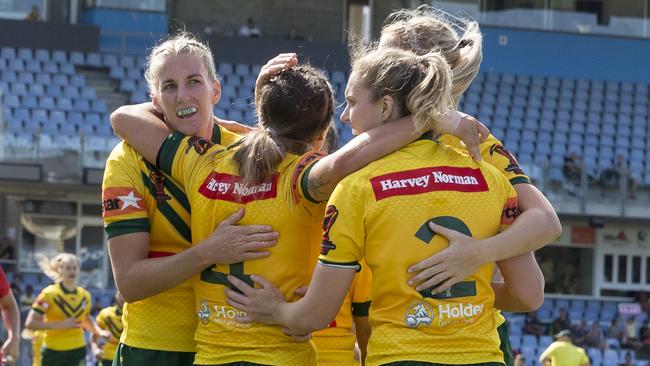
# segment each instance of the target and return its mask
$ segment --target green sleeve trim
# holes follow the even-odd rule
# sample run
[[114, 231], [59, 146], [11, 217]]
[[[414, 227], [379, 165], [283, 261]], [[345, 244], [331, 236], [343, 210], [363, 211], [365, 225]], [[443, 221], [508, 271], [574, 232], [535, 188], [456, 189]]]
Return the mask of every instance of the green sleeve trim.
[[[188, 243], [192, 242], [191, 230], [189, 226], [167, 201], [163, 199], [163, 201], [157, 203], [156, 208], [167, 220], [174, 228]], [[148, 189], [150, 194], [155, 197], [156, 193], [155, 187], [153, 183], [146, 174], [142, 173], [141, 177], [142, 177], [144, 185]]]
[[511, 184], [511, 185], [522, 184], [530, 184], [530, 181], [528, 177], [522, 176], [519, 176], [512, 178], [509, 180]]
[[177, 132], [175, 132], [170, 134], [164, 142], [159, 151], [156, 160], [156, 164], [158, 168], [169, 175], [173, 175], [171, 174], [174, 158], [176, 153], [179, 148], [182, 141], [185, 136]]
[[42, 310], [38, 308], [32, 307], [32, 310], [42, 315], [45, 315], [45, 311]]
[[215, 144], [221, 144], [221, 129], [220, 125], [216, 124], [214, 124], [213, 127], [213, 131], [211, 141], [212, 142]]
[[132, 233], [145, 232], [150, 232], [149, 224], [149, 220], [146, 218], [142, 218], [138, 219], [132, 219], [115, 222], [106, 225], [105, 230], [107, 234], [108, 239], [123, 235]]
[[320, 263], [326, 266], [333, 267], [349, 269], [355, 269], [357, 273], [361, 270], [361, 266], [357, 261], [351, 262], [334, 262], [321, 259], [318, 259], [319, 263]]
[[352, 305], [352, 315], [354, 316], [361, 317], [365, 317], [369, 316], [369, 310], [371, 303], [371, 301], [366, 301], [368, 302], [358, 303], [353, 302]]
[[314, 166], [318, 160], [312, 164], [305, 169], [301, 178], [301, 182], [300, 183], [301, 189], [305, 198], [309, 201], [316, 204], [321, 203], [321, 201], [319, 201], [310, 196], [308, 186], [308, 182], [309, 174], [311, 170]]

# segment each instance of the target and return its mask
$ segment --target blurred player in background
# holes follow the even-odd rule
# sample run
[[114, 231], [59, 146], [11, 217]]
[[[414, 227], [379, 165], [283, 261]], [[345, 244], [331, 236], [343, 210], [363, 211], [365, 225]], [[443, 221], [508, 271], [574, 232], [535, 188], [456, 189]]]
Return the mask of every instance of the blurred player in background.
[[80, 265], [79, 259], [74, 254], [62, 253], [51, 259], [41, 258], [38, 263], [43, 272], [55, 282], [41, 291], [27, 317], [25, 327], [34, 330], [43, 330], [44, 335], [41, 362], [41, 366], [76, 366], [85, 364], [86, 350], [86, 343], [84, 337], [84, 329], [98, 337], [111, 338], [111, 333], [99, 328], [90, 314], [90, 310], [92, 306], [90, 293], [78, 285]]
[[101, 366], [111, 366], [117, 349], [123, 328], [122, 319], [124, 300], [118, 291], [114, 296], [114, 302], [112, 305], [101, 310], [97, 316], [96, 321], [100, 328], [109, 331], [112, 335], [110, 339], [103, 342], [97, 337], [93, 337], [92, 349], [97, 361], [101, 363]]

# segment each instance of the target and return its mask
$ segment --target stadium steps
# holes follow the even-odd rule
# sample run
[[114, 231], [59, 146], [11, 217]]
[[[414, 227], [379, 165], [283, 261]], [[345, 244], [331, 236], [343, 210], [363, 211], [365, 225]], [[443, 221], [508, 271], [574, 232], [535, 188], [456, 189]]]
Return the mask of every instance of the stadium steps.
[[84, 76], [88, 87], [91, 87], [95, 89], [99, 99], [103, 100], [107, 103], [109, 113], [121, 106], [129, 103], [130, 96], [128, 94], [117, 91], [118, 82], [111, 78], [108, 68], [82, 67], [77, 66], [78, 73]]

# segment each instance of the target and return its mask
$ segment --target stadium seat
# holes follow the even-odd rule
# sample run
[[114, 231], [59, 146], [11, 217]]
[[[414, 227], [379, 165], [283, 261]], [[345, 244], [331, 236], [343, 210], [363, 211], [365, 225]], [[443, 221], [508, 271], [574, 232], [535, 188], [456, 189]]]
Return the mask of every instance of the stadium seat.
[[81, 75], [75, 75], [70, 78], [70, 84], [74, 86], [80, 87], [84, 87], [86, 86], [84, 77]]
[[12, 60], [16, 58], [17, 58], [16, 52], [14, 48], [8, 47], [2, 47], [2, 49], [0, 51], [0, 57], [7, 60]]
[[[61, 64], [69, 63], [68, 62], [67, 56], [65, 52], [66, 51], [56, 50], [52, 52], [52, 55], [51, 60]], [[40, 60], [43, 61], [50, 61], [48, 60]], [[38, 55], [38, 50], [37, 52], [37, 57]]]
[[59, 73], [59, 68], [56, 62], [48, 61], [50, 62], [44, 62], [43, 65], [42, 70], [47, 73], [51, 74], [55, 74]]

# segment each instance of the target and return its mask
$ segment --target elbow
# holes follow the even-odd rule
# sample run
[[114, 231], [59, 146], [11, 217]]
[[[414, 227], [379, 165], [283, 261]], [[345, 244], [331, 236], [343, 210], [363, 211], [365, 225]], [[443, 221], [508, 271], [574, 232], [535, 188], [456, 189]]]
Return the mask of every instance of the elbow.
[[121, 106], [111, 113], [110, 117], [110, 121], [112, 128], [114, 132], [117, 136], [123, 137], [125, 127], [128, 122], [129, 110], [129, 106]]
[[530, 286], [527, 290], [525, 294], [518, 299], [522, 307], [521, 312], [530, 312], [538, 310], [542, 305], [544, 301], [544, 281], [542, 277], [541, 283], [540, 281], [537, 286]]
[[30, 317], [28, 317], [25, 322], [25, 328], [27, 329], [34, 330], [38, 330], [33, 326], [35, 325], [32, 318]]
[[550, 241], [554, 241], [561, 236], [563, 229], [559, 218], [554, 210], [550, 211], [552, 212], [547, 212], [546, 215]]
[[142, 292], [137, 290], [137, 285], [135, 286], [130, 285], [128, 281], [122, 276], [116, 276], [115, 278], [116, 286], [124, 301], [128, 303], [132, 303], [143, 299], [146, 296], [142, 296]]

